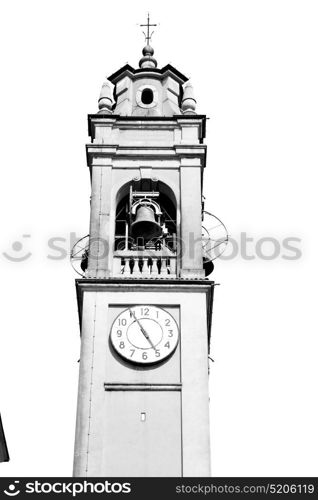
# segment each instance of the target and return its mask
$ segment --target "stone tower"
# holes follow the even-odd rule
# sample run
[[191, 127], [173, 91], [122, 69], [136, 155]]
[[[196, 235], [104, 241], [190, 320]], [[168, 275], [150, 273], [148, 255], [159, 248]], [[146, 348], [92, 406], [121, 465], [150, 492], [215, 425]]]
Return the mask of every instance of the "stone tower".
[[170, 64], [159, 69], [148, 37], [138, 69], [126, 65], [107, 78], [101, 89], [98, 113], [88, 115], [90, 142], [87, 146], [87, 159], [91, 177], [91, 201], [89, 250], [84, 260], [85, 278], [77, 280], [76, 284], [81, 331], [81, 352], [74, 466], [74, 476], [210, 476], [210, 462], [208, 371], [208, 353], [213, 295], [213, 282], [207, 279], [202, 252], [202, 192], [206, 153], [204, 142], [206, 117], [196, 113], [196, 103], [189, 80]]

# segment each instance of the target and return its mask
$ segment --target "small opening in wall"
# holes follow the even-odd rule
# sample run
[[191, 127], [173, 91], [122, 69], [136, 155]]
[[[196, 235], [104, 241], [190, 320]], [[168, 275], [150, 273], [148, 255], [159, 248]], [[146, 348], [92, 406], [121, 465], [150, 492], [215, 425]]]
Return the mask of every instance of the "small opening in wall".
[[153, 91], [149, 88], [145, 88], [142, 92], [141, 99], [142, 103], [146, 105], [148, 105], [152, 103], [154, 98]]
[[144, 422], [146, 421], [146, 413], [145, 412], [141, 412], [141, 421]]

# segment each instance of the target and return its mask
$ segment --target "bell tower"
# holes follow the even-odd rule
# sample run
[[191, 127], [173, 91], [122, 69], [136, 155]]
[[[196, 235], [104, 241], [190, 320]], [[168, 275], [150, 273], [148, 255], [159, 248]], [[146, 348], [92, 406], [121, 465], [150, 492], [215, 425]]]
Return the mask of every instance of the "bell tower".
[[148, 17], [146, 43], [137, 70], [127, 64], [110, 76], [103, 85], [98, 103], [99, 111], [88, 116], [90, 142], [87, 146], [87, 160], [91, 178], [91, 194], [89, 248], [83, 257], [84, 278], [76, 281], [81, 333], [81, 351], [74, 465], [74, 476], [193, 476], [210, 476], [209, 400], [208, 389], [208, 353], [213, 295], [213, 282], [207, 278], [202, 249], [202, 203], [203, 173], [206, 161], [206, 147], [204, 143], [206, 116], [196, 114], [196, 103], [189, 79], [171, 65], [158, 68], [150, 42]]

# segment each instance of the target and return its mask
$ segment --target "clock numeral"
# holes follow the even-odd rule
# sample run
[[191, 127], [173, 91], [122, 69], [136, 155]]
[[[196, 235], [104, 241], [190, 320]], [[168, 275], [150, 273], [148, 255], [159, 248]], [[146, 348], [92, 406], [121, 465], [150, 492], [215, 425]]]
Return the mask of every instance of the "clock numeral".
[[143, 308], [140, 309], [141, 313], [141, 316], [149, 316], [149, 308], [147, 307]]
[[173, 336], [173, 330], [169, 330], [169, 332], [168, 336], [171, 337]]
[[135, 351], [135, 349], [130, 349], [131, 353], [130, 357], [132, 357], [134, 355]]
[[166, 319], [165, 322], [165, 326], [170, 326], [170, 319]]
[[126, 318], [120, 318], [118, 321], [119, 326], [126, 326], [127, 322]]
[[142, 353], [142, 358], [143, 360], [147, 360], [148, 358], [148, 354], [145, 352]]
[[167, 344], [164, 345], [164, 347], [168, 347], [166, 348], [170, 349], [170, 342], [169, 341], [165, 343]]
[[156, 357], [160, 357], [160, 351], [159, 350], [155, 350], [155, 355]]
[[125, 344], [123, 341], [119, 343], [119, 347], [120, 349], [124, 349], [125, 348]]
[[117, 330], [117, 337], [121, 337], [122, 335], [122, 330]]

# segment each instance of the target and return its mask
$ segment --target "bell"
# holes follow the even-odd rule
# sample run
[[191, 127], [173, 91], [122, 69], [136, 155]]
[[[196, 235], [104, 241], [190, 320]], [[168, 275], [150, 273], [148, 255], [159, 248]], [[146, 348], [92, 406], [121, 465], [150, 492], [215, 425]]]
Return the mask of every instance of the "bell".
[[153, 209], [146, 205], [142, 205], [137, 209], [135, 221], [132, 223], [131, 230], [132, 236], [135, 238], [142, 238], [146, 241], [158, 237], [162, 234], [162, 230], [160, 225], [156, 222], [154, 213]]
[[212, 260], [204, 257], [203, 260], [203, 266], [205, 273], [206, 278], [208, 276], [213, 272], [214, 268], [214, 264]]

